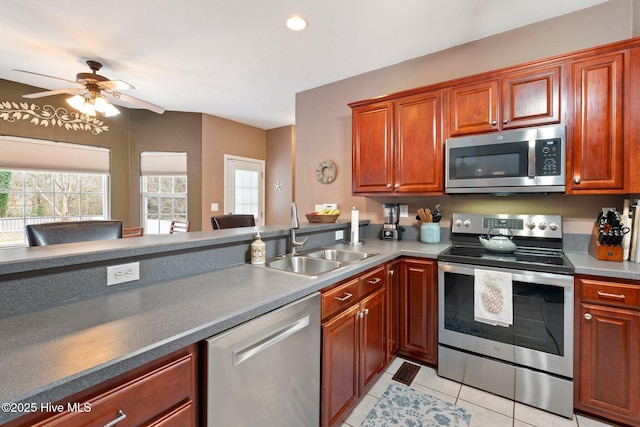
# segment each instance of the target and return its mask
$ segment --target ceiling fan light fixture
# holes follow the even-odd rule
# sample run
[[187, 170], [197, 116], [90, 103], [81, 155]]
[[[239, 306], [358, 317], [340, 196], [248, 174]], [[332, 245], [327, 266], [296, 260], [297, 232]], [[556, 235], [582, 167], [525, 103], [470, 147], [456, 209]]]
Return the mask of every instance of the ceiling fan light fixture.
[[116, 107], [111, 104], [107, 102], [106, 105], [105, 111], [102, 112], [105, 117], [110, 117], [115, 116], [120, 114], [120, 112]]
[[299, 31], [304, 30], [307, 26], [308, 25], [307, 21], [303, 18], [299, 16], [292, 16], [287, 20], [286, 24], [288, 28], [294, 31]]
[[74, 108], [82, 113], [86, 115], [95, 116], [96, 112], [94, 106], [83, 96], [79, 95], [75, 95], [67, 99], [67, 103]]

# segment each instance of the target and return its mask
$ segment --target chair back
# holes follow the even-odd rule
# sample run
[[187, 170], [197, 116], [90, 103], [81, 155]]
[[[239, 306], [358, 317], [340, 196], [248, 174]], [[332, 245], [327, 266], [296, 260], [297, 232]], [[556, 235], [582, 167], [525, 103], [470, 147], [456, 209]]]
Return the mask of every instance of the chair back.
[[118, 220], [86, 220], [82, 221], [58, 222], [26, 225], [26, 229], [27, 239], [30, 246], [44, 246], [58, 244], [89, 241], [110, 240], [121, 239], [123, 230], [122, 221]]
[[123, 231], [123, 238], [135, 237], [139, 237], [144, 236], [144, 227], [132, 227], [128, 228], [124, 228]]
[[229, 214], [225, 215], [211, 216], [211, 222], [213, 230], [220, 229], [235, 228], [242, 227], [255, 226], [255, 217], [251, 214]]
[[170, 227], [169, 235], [170, 234], [174, 234], [178, 233], [189, 232], [190, 230], [190, 222], [188, 221], [172, 221]]

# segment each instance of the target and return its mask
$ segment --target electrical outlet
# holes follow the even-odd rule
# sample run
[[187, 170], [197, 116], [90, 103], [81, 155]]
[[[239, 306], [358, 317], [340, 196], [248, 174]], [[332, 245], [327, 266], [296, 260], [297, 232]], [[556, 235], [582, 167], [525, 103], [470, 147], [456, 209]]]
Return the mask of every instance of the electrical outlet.
[[335, 231], [335, 240], [343, 240], [344, 238], [344, 230], [339, 230]]
[[113, 266], [107, 267], [107, 286], [139, 280], [140, 279], [139, 262], [132, 263]]

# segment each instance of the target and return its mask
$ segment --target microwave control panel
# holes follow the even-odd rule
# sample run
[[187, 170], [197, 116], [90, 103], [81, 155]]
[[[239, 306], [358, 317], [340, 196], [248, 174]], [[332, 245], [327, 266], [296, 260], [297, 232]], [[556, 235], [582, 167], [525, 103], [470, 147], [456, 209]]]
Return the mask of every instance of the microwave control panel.
[[561, 141], [559, 137], [554, 139], [536, 140], [535, 155], [535, 176], [554, 176], [561, 175], [561, 165], [564, 163], [561, 155]]

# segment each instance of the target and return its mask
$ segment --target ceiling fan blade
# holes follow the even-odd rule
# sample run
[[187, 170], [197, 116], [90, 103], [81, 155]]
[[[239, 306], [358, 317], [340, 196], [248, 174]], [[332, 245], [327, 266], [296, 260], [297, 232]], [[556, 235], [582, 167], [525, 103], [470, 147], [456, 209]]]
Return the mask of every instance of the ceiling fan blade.
[[119, 91], [122, 90], [135, 89], [133, 86], [121, 80], [110, 80], [97, 83], [98, 87], [105, 90]]
[[69, 94], [73, 95], [82, 93], [85, 89], [66, 88], [68, 89], [63, 89], [48, 91], [40, 92], [29, 94], [22, 95], [22, 97], [27, 98], [38, 98], [55, 95], [64, 94]]
[[118, 92], [105, 92], [109, 98], [113, 100], [117, 103], [121, 101], [125, 103], [136, 105], [157, 113], [160, 114], [164, 113], [165, 109], [164, 108], [146, 101]]
[[78, 82], [71, 80], [66, 79], [48, 75], [43, 74], [29, 71], [24, 70], [14, 69], [14, 71], [16, 71], [31, 74], [49, 78], [65, 81], [71, 83], [77, 84]]

